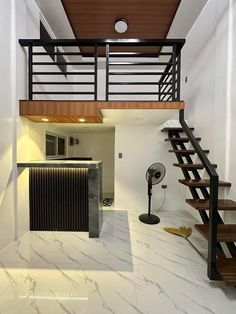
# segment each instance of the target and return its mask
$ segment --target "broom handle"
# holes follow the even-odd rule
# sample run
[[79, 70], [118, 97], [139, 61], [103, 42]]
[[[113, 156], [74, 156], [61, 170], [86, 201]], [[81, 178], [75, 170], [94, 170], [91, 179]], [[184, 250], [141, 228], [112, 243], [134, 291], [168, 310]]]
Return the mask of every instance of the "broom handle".
[[186, 239], [191, 246], [195, 249], [195, 252], [196, 250], [198, 254], [206, 261], [207, 261], [206, 257], [202, 254], [194, 244], [187, 238]]

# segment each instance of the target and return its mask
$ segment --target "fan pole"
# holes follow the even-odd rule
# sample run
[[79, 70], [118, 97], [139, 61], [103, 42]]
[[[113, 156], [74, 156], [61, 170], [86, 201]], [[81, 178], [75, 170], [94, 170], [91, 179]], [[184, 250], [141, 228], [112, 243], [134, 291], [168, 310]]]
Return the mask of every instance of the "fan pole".
[[152, 190], [152, 184], [151, 179], [149, 179], [148, 184], [148, 214], [150, 217], [151, 213], [151, 204]]
[[143, 214], [139, 216], [139, 220], [144, 223], [147, 224], [158, 224], [160, 221], [159, 217], [155, 215], [151, 214], [151, 205], [152, 187], [152, 178], [150, 175], [148, 182], [148, 214]]

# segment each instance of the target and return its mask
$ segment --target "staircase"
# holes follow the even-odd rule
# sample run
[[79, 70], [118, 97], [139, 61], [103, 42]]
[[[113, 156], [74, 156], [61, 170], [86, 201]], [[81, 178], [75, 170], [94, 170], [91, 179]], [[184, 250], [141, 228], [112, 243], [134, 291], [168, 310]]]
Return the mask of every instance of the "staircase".
[[[231, 186], [231, 183], [218, 180], [218, 176], [214, 169], [218, 167], [210, 163], [207, 157], [209, 150], [202, 150], [199, 144], [202, 138], [195, 138], [193, 134], [194, 129], [188, 127], [183, 118], [183, 111], [181, 116], [180, 112], [180, 122], [183, 127], [165, 127], [161, 132], [166, 132], [169, 136], [164, 140], [170, 142], [172, 149], [168, 151], [176, 155], [178, 162], [172, 165], [180, 167], [185, 178], [178, 181], [189, 188], [193, 199], [186, 199], [187, 203], [199, 212], [201, 218], [203, 223], [195, 225], [196, 230], [198, 230], [203, 237], [208, 240], [208, 275], [211, 280], [222, 280], [231, 285], [236, 285], [236, 247], [234, 242], [236, 242], [236, 224], [225, 224], [218, 211], [236, 211], [236, 202], [228, 199], [218, 199], [218, 187], [227, 188]], [[203, 179], [201, 171], [206, 170], [211, 179]], [[198, 156], [202, 163], [193, 161], [193, 156]]]

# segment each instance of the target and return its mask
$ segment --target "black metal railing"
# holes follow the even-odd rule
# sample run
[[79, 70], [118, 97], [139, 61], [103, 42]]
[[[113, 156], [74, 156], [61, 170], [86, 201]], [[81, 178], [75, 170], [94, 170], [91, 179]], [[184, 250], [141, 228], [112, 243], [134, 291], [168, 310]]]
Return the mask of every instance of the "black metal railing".
[[[176, 101], [180, 100], [180, 82], [181, 60], [181, 50], [185, 42], [184, 39], [145, 40], [137, 39], [130, 39], [108, 40], [104, 39], [78, 40], [60, 40], [54, 39], [46, 41], [36, 39], [23, 40], [18, 40], [23, 47], [28, 47], [28, 97], [30, 101], [36, 97], [44, 97], [47, 95], [70, 95], [76, 100], [128, 100], [145, 100]], [[44, 47], [54, 47], [54, 52], [48, 53]], [[62, 66], [67, 68], [63, 71], [58, 67]]]
[[218, 188], [219, 178], [217, 173], [214, 167], [209, 160], [205, 153], [202, 149], [186, 122], [184, 118], [184, 110], [180, 110], [179, 119], [181, 125], [182, 125], [183, 129], [190, 141], [197, 154], [208, 174], [210, 178], [210, 187], [209, 210], [209, 219], [208, 223], [209, 227], [208, 246], [208, 277], [213, 280], [219, 280], [220, 278], [218, 273], [216, 264], [217, 256], [217, 235], [218, 213]]

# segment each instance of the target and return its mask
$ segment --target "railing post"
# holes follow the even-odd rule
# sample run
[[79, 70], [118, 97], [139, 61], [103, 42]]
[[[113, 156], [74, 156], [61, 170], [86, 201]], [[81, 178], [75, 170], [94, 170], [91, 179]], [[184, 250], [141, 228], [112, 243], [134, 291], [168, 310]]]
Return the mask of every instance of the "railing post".
[[94, 72], [94, 100], [97, 101], [97, 95], [98, 85], [97, 87], [98, 83], [98, 48], [97, 44], [95, 44], [94, 59], [95, 59]]
[[110, 100], [109, 99], [109, 44], [106, 44], [106, 101]]
[[217, 271], [216, 263], [217, 247], [217, 224], [218, 202], [218, 176], [212, 176], [210, 179], [210, 198], [209, 203], [210, 201], [209, 208], [209, 227], [208, 248], [208, 276], [209, 278], [214, 280], [219, 279], [219, 275]]
[[181, 78], [181, 51], [179, 51], [178, 59], [177, 70], [177, 99], [175, 100], [180, 101], [180, 94]]
[[32, 66], [33, 58], [33, 54], [32, 56], [33, 49], [32, 44], [29, 44], [28, 49], [28, 96], [29, 100], [32, 100], [33, 98], [33, 90], [32, 85], [33, 87], [32, 83], [33, 75], [32, 76], [33, 68], [33, 64]]
[[158, 95], [158, 100], [161, 101], [161, 96], [162, 84], [159, 84], [158, 87], [159, 94]]
[[175, 101], [176, 100], [175, 93], [176, 95], [175, 91], [176, 81], [175, 83], [176, 79], [176, 54], [177, 56], [176, 48], [176, 44], [173, 44], [173, 54], [172, 59], [173, 57], [172, 61], [173, 65], [172, 63], [172, 101]]

